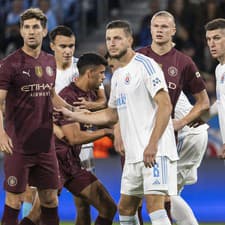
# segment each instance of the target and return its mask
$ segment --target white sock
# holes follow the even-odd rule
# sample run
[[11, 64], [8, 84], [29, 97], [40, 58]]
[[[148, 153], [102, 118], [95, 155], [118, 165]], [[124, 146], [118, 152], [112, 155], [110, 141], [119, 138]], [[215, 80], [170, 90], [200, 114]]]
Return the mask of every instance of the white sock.
[[162, 209], [160, 210], [158, 210], [153, 212], [149, 214], [150, 220], [151, 218], [152, 225], [171, 225], [170, 221], [167, 215], [166, 210]]
[[132, 216], [127, 216], [119, 215], [120, 225], [139, 225], [139, 223], [136, 217], [136, 215]]
[[136, 223], [136, 225], [140, 225], [140, 223], [138, 215], [138, 210], [135, 215]]
[[177, 225], [198, 225], [198, 223], [192, 210], [190, 207], [181, 196], [170, 196], [171, 202], [171, 215], [174, 220], [175, 220]]

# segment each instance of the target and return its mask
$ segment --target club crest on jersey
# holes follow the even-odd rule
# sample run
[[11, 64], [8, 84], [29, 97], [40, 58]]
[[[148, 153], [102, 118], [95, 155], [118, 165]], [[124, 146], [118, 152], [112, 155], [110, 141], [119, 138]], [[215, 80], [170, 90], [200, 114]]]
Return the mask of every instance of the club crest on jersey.
[[130, 75], [128, 73], [125, 78], [125, 83], [127, 86], [130, 82]]
[[8, 177], [7, 181], [8, 185], [12, 187], [17, 185], [18, 181], [17, 183], [17, 178], [15, 176], [12, 176]]
[[53, 76], [53, 70], [49, 65], [48, 67], [47, 65], [46, 70], [47, 75], [51, 76], [49, 77]]
[[221, 77], [220, 83], [223, 84], [225, 79], [225, 73], [223, 73], [223, 75]]
[[42, 67], [40, 66], [35, 66], [35, 73], [38, 77], [42, 77], [43, 73]]
[[168, 74], [173, 77], [175, 77], [178, 73], [178, 69], [176, 67], [172, 66], [168, 68]]

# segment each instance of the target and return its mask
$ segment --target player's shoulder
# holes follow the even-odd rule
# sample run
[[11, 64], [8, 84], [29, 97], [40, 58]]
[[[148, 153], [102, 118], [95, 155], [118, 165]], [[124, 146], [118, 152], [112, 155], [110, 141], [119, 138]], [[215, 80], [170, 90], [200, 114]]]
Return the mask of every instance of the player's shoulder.
[[173, 48], [173, 51], [172, 49], [171, 54], [175, 55], [175, 57], [179, 59], [180, 62], [185, 62], [194, 63], [191, 57], [185, 54], [179, 50], [175, 48]]
[[144, 46], [146, 47], [142, 47], [135, 50], [136, 52], [146, 55], [148, 55], [151, 49], [151, 47], [149, 46]]

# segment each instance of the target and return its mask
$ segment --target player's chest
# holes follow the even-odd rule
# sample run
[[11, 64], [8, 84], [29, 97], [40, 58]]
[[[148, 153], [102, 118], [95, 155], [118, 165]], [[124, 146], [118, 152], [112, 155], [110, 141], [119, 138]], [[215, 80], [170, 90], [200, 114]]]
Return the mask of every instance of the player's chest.
[[13, 77], [13, 82], [14, 86], [21, 87], [19, 88], [29, 85], [53, 85], [55, 80], [55, 72], [54, 65], [40, 64], [29, 64], [29, 63], [21, 67], [19, 67], [15, 69], [15, 73]]

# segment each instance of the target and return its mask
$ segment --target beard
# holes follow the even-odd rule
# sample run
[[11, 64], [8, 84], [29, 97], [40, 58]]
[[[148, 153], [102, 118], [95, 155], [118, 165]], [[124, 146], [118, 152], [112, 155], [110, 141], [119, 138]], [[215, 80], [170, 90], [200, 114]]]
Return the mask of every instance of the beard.
[[115, 55], [111, 55], [109, 52], [109, 54], [111, 58], [119, 60], [121, 58], [125, 55], [126, 55], [127, 51], [127, 49], [122, 50], [119, 54]]

